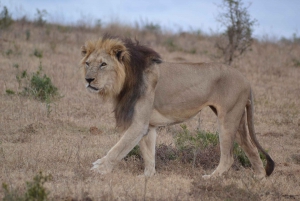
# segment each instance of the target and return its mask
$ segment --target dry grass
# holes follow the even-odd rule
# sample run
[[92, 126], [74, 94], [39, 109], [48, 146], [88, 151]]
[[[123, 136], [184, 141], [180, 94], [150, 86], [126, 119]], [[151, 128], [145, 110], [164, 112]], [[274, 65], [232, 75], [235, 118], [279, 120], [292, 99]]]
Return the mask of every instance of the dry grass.
[[[251, 52], [233, 63], [233, 67], [238, 68], [252, 83], [255, 94], [256, 111], [255, 116], [255, 123], [258, 139], [269, 152], [276, 162], [275, 172], [264, 182], [255, 180], [251, 169], [231, 170], [221, 178], [209, 181], [202, 180], [201, 175], [213, 171], [199, 165], [194, 169], [190, 163], [173, 160], [166, 162], [158, 160], [156, 175], [147, 181], [145, 189], [145, 179], [137, 176], [143, 173], [143, 165], [141, 161], [133, 157], [121, 162], [111, 174], [105, 176], [95, 175], [90, 172], [91, 163], [102, 156], [116, 143], [120, 136], [114, 129], [114, 120], [110, 104], [104, 104], [95, 96], [86, 91], [79, 66], [80, 48], [86, 39], [95, 39], [107, 31], [121, 36], [136, 37], [144, 44], [149, 45], [158, 51], [166, 61], [215, 61], [214, 37], [192, 35], [187, 33], [178, 35], [165, 34], [142, 31], [118, 25], [112, 25], [104, 29], [89, 29], [82, 27], [75, 28], [52, 25], [38, 27], [26, 22], [18, 22], [5, 30], [1, 30], [0, 47], [0, 114], [0, 181], [21, 192], [24, 191], [25, 181], [30, 181], [40, 171], [46, 174], [51, 174], [53, 179], [45, 184], [51, 199], [58, 200], [134, 200], [204, 200], [300, 200], [300, 171], [299, 158], [300, 132], [300, 68], [295, 64], [295, 60], [299, 61], [300, 44], [290, 43], [255, 42]], [[45, 73], [49, 76], [63, 97], [51, 104], [51, 112], [48, 118], [46, 104], [30, 98], [15, 94], [10, 95], [5, 92], [9, 89], [17, 93], [23, 90], [17, 81], [16, 74], [25, 69], [28, 73], [36, 72], [41, 61]], [[176, 126], [159, 129], [158, 144], [174, 145], [173, 137], [181, 128]], [[216, 132], [216, 118], [207, 108], [201, 112], [201, 129]], [[186, 123], [189, 129], [197, 129], [199, 115]], [[42, 51], [42, 59], [34, 56], [35, 49]], [[3, 197], [3, 189], [0, 189], [0, 198]], [[27, 41], [29, 31], [31, 35]]]

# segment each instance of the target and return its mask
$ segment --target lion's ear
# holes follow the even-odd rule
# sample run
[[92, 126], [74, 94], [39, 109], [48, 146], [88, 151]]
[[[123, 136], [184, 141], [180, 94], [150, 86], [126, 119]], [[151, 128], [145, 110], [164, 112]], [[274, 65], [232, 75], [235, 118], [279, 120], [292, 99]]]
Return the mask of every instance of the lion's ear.
[[117, 50], [116, 52], [116, 56], [119, 61], [122, 61], [124, 54], [125, 53], [121, 50]]
[[83, 57], [86, 56], [87, 51], [85, 46], [82, 46], [81, 49], [81, 54]]
[[126, 54], [128, 54], [126, 50], [125, 50], [118, 49], [114, 51], [114, 53], [116, 57], [120, 62], [124, 62], [124, 58], [126, 57]]

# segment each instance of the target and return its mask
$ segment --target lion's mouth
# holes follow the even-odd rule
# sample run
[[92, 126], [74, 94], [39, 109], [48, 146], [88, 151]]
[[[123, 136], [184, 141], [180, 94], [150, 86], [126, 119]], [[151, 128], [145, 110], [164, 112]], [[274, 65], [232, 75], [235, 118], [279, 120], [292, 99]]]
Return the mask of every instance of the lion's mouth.
[[101, 90], [97, 88], [93, 86], [92, 86], [89, 84], [87, 84], [86, 87], [88, 90], [92, 92], [96, 92], [96, 93], [100, 91]]

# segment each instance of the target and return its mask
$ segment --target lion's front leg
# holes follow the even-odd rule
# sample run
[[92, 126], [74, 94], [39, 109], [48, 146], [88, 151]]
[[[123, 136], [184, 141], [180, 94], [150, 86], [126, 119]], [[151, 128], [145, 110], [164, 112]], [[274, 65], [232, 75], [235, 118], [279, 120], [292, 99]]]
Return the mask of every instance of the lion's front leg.
[[133, 125], [124, 133], [123, 137], [119, 140], [117, 144], [113, 146], [107, 154], [107, 155], [100, 159], [99, 159], [93, 163], [93, 167], [90, 169], [98, 173], [102, 174], [106, 174], [111, 172], [116, 163], [120, 161], [138, 144], [142, 137], [146, 134], [148, 129], [148, 125]]
[[144, 136], [141, 140], [139, 144], [143, 159], [144, 159], [145, 165], [144, 175], [147, 177], [150, 177], [154, 175], [155, 173], [155, 153], [156, 135], [156, 128], [154, 127], [150, 127], [149, 130], [148, 134]]
[[92, 169], [99, 173], [104, 174], [112, 171], [114, 165], [121, 160], [139, 143], [143, 136], [147, 134], [148, 130], [151, 112], [152, 112], [155, 93], [155, 89], [158, 77], [158, 68], [154, 65], [153, 68], [149, 68], [147, 72], [144, 75], [145, 86], [148, 86], [144, 90], [143, 96], [137, 101], [134, 108], [134, 113], [133, 118], [131, 124], [117, 144], [113, 146], [106, 156], [96, 161], [93, 165], [94, 165]]

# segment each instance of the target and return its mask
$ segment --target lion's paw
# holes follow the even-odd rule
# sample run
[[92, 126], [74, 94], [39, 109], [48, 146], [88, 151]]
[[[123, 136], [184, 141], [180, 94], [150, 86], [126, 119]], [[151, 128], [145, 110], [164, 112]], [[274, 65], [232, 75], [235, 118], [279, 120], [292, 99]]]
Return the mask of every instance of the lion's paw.
[[259, 175], [254, 175], [254, 177], [255, 179], [263, 182], [267, 180], [266, 179], [265, 174], [257, 174]]
[[102, 175], [109, 173], [112, 171], [112, 166], [108, 164], [108, 163], [105, 157], [102, 158], [97, 160], [98, 161], [93, 162], [93, 168], [92, 166], [91, 170]]
[[205, 180], [207, 180], [211, 179], [212, 175], [204, 175], [201, 177]]
[[150, 177], [154, 176], [156, 172], [155, 169], [156, 168], [145, 168], [144, 175], [144, 176], [149, 178]]

